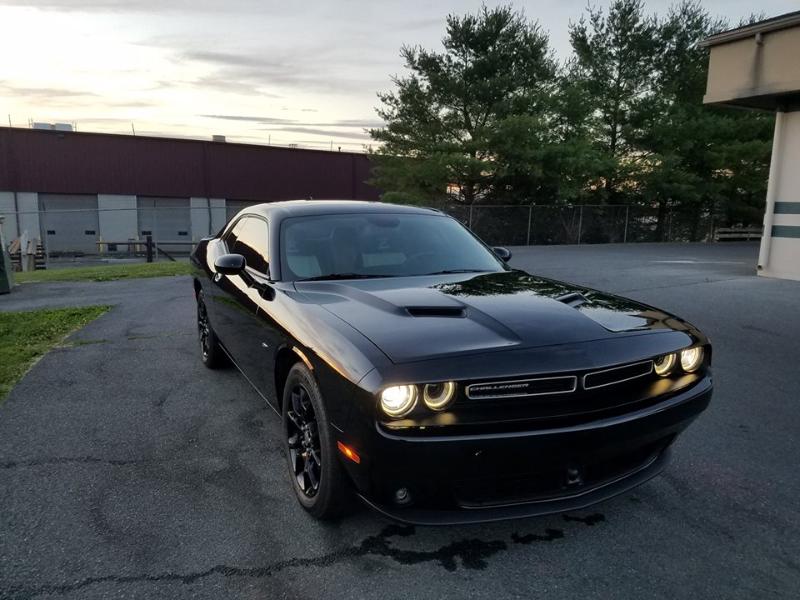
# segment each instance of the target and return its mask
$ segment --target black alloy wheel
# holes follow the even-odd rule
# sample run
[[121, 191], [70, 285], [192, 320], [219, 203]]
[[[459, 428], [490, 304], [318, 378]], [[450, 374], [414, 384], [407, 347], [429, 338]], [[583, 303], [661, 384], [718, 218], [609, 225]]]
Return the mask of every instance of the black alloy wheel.
[[209, 354], [209, 347], [210, 327], [206, 308], [204, 303], [199, 301], [197, 309], [198, 330], [202, 356], [204, 362], [207, 361]]
[[208, 313], [204, 299], [203, 291], [200, 291], [197, 296], [197, 322], [202, 361], [205, 366], [212, 369], [220, 368], [226, 364], [227, 360], [209, 320]]
[[317, 494], [321, 480], [322, 464], [318, 425], [316, 415], [308, 392], [302, 383], [296, 383], [290, 391], [290, 404], [287, 410], [288, 421], [286, 431], [290, 465], [298, 486], [304, 495], [310, 498]]
[[341, 514], [351, 496], [351, 488], [338, 452], [334, 431], [330, 425], [323, 397], [312, 371], [303, 362], [297, 362], [289, 371], [283, 389], [282, 417], [286, 454], [293, 487], [298, 501], [313, 517], [323, 520], [335, 518]]

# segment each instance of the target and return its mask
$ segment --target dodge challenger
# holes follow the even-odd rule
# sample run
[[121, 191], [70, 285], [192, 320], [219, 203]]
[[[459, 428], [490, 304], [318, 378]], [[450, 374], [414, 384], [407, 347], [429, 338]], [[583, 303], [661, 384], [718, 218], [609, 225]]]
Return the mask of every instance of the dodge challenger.
[[200, 241], [192, 256], [201, 357], [209, 369], [233, 363], [282, 420], [281, 435], [294, 495], [305, 510], [318, 519], [334, 518], [350, 505], [354, 495], [393, 520], [419, 524], [451, 524], [508, 519], [582, 508], [637, 487], [664, 469], [676, 437], [708, 406], [712, 393], [711, 346], [700, 330], [674, 315], [625, 298], [531, 274], [508, 266], [510, 250], [486, 245], [458, 221], [436, 210], [371, 202], [302, 200], [256, 205], [242, 210], [216, 236]]

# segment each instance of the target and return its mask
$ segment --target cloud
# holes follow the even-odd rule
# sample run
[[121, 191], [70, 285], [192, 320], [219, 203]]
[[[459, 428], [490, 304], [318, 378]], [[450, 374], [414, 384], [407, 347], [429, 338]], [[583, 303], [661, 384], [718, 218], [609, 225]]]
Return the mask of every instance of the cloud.
[[202, 114], [201, 117], [225, 120], [240, 121], [257, 123], [265, 125], [286, 125], [308, 127], [330, 127], [367, 129], [372, 128], [384, 127], [385, 123], [379, 120], [343, 119], [326, 122], [306, 122], [293, 119], [287, 119], [264, 116], [240, 115], [208, 114]]
[[416, 31], [435, 27], [440, 30], [443, 26], [445, 20], [441, 17], [437, 16], [432, 18], [415, 19], [393, 25], [393, 29], [397, 31]]
[[0, 82], [0, 89], [4, 90], [4, 94], [19, 96], [37, 100], [45, 100], [59, 98], [96, 97], [97, 95], [93, 93], [81, 90], [51, 87], [34, 87], [18, 86], [4, 82]]
[[365, 89], [379, 89], [386, 81], [360, 77], [362, 63], [353, 58], [334, 56], [329, 47], [302, 47], [297, 45], [291, 51], [263, 48], [256, 52], [238, 53], [202, 50], [179, 50], [176, 54], [177, 61], [199, 63], [212, 69], [193, 84], [214, 87], [218, 89], [250, 90], [253, 94], [265, 89], [289, 88], [318, 93], [342, 93], [346, 94]]
[[234, 115], [202, 114], [201, 117], [225, 120], [251, 122], [263, 124], [293, 124], [297, 122], [295, 120], [260, 116]]
[[0, 81], [0, 94], [9, 97], [14, 97], [18, 99], [24, 99], [28, 102], [40, 106], [74, 106], [90, 104], [101, 104], [106, 107], [113, 108], [139, 108], [156, 106], [153, 102], [147, 100], [133, 99], [109, 99], [104, 96], [86, 90], [41, 86], [24, 86], [5, 81]]
[[69, 12], [102, 13], [131, 13], [135, 12], [193, 14], [200, 12], [211, 14], [215, 13], [240, 12], [252, 14], [273, 12], [276, 8], [269, 3], [256, 0], [228, 0], [221, 2], [214, 0], [171, 0], [167, 2], [160, 0], [0, 0], [0, 6], [28, 7], [46, 11]]
[[341, 138], [362, 140], [367, 141], [372, 139], [368, 134], [364, 133], [346, 132], [338, 131], [340, 130], [300, 126], [286, 126], [278, 128], [264, 128], [265, 131], [279, 132], [300, 133], [323, 136], [334, 139]]

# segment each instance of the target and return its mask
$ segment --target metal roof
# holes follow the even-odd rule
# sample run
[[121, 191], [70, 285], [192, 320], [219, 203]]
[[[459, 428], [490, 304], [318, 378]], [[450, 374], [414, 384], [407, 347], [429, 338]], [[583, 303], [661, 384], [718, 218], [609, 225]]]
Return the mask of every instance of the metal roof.
[[718, 33], [707, 38], [698, 44], [702, 47], [708, 47], [722, 44], [754, 36], [760, 33], [767, 33], [796, 26], [800, 26], [800, 11], [795, 11], [754, 23]]

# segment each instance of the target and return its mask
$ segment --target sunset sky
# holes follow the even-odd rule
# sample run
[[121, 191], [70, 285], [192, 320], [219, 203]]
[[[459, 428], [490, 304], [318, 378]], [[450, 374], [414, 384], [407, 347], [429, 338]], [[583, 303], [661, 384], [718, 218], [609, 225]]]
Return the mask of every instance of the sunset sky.
[[[0, 116], [4, 125], [26, 126], [29, 120], [75, 122], [79, 131], [130, 133], [133, 122], [137, 134], [169, 135], [202, 138], [224, 133], [232, 141], [279, 144], [357, 150], [370, 140], [363, 128], [380, 125], [375, 114], [376, 91], [391, 89], [390, 76], [403, 72], [398, 48], [409, 43], [439, 49], [446, 14], [478, 10], [481, 1], [367, 0], [284, 2], [237, 0], [128, 0], [54, 0], [42, 2], [0, 0]], [[530, 1], [513, 3], [550, 32], [552, 46], [559, 59], [569, 56], [567, 25], [582, 16], [586, 0]], [[715, 0], [702, 3], [715, 15], [724, 16], [734, 23], [756, 10], [768, 17], [798, 9], [798, 0]], [[670, 3], [650, 1], [648, 8], [663, 13]]]

